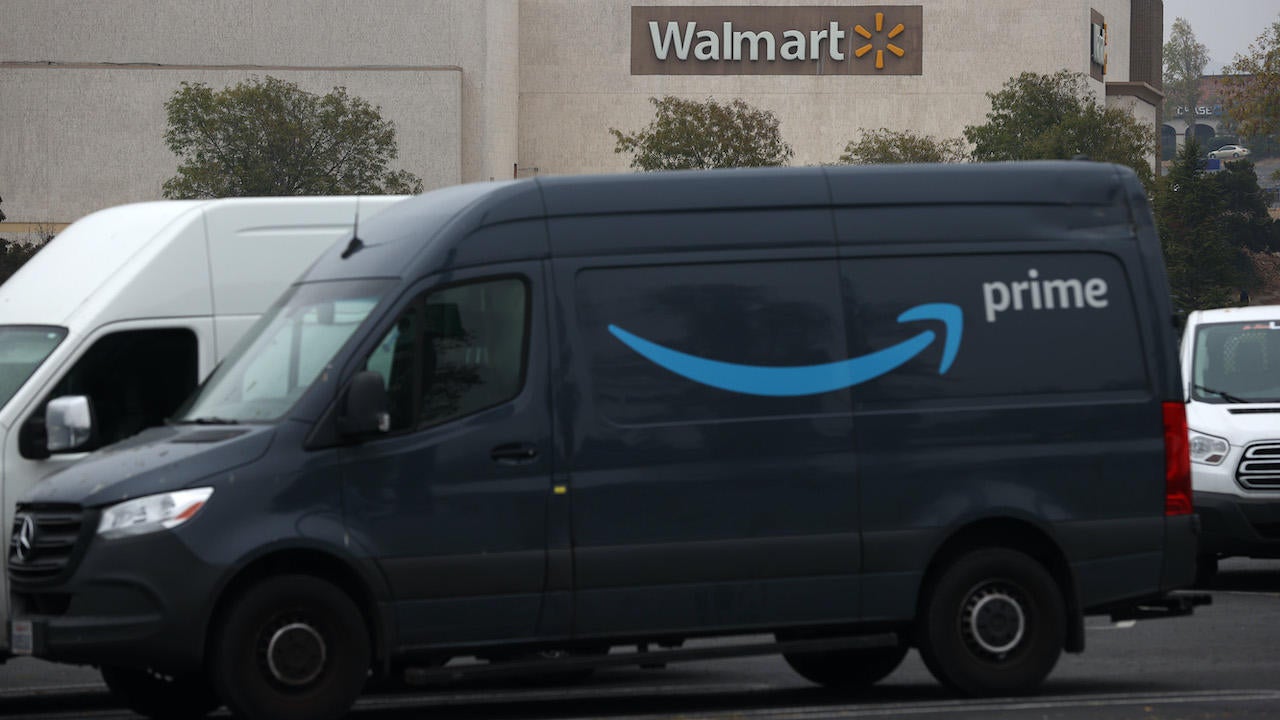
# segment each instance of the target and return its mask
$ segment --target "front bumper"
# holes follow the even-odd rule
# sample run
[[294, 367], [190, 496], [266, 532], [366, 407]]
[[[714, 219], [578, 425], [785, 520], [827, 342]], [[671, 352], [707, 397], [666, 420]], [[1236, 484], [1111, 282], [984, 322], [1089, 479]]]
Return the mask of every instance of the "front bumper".
[[1231, 494], [1197, 491], [1193, 492], [1195, 509], [1201, 518], [1202, 532], [1199, 553], [1203, 556], [1240, 556], [1258, 558], [1280, 558], [1280, 497], [1252, 498]]
[[154, 669], [174, 673], [195, 671], [202, 666], [209, 600], [213, 597], [218, 571], [197, 558], [173, 533], [164, 531], [142, 536], [108, 541], [93, 537], [79, 562], [61, 575], [43, 582], [20, 582], [10, 577], [12, 618], [31, 623], [33, 656], [56, 662]]

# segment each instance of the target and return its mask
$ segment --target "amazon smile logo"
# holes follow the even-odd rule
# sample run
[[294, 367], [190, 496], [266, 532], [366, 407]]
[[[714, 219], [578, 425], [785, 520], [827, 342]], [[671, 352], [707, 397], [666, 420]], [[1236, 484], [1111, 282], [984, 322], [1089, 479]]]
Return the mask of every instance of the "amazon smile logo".
[[[867, 382], [893, 371], [912, 359], [933, 343], [937, 336], [933, 330], [927, 330], [899, 343], [863, 356], [825, 364], [787, 367], [744, 365], [702, 358], [656, 344], [612, 324], [607, 327], [611, 334], [641, 356], [665, 369], [695, 382], [728, 391], [751, 395], [776, 397], [813, 395], [841, 389]], [[900, 314], [896, 320], [900, 323], [932, 320], [943, 322], [945, 335], [939, 374], [946, 374], [958, 353], [963, 331], [963, 313], [958, 305], [947, 303], [931, 303], [916, 306]]]

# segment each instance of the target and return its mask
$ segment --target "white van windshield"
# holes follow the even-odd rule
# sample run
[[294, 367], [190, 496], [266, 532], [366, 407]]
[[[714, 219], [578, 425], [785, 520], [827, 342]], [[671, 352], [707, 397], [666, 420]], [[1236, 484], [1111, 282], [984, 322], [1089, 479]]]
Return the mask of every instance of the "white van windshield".
[[1192, 371], [1192, 399], [1208, 403], [1243, 403], [1280, 402], [1280, 319], [1272, 321], [1220, 323], [1200, 326], [1196, 332]]
[[67, 334], [66, 328], [48, 326], [0, 326], [0, 408], [7, 404], [20, 387], [35, 371]]
[[178, 422], [207, 423], [268, 422], [281, 418], [305, 392], [374, 308], [393, 280], [361, 280], [305, 284], [291, 287], [246, 335], [177, 418]]

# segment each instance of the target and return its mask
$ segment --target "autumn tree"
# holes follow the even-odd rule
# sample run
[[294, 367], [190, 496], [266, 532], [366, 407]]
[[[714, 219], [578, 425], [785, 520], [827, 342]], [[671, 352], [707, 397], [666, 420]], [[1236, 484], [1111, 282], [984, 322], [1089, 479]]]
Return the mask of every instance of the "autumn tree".
[[181, 161], [176, 175], [163, 183], [163, 196], [170, 198], [198, 198], [255, 196], [419, 193], [423, 187], [421, 179], [405, 170], [389, 170], [389, 163], [399, 155], [394, 123], [381, 117], [379, 108], [337, 86], [324, 96], [311, 93], [290, 82], [271, 77], [247, 80], [218, 91], [200, 83], [183, 83], [166, 103], [168, 126], [164, 140]]
[[1164, 114], [1166, 118], [1178, 117], [1188, 122], [1200, 98], [1200, 81], [1209, 58], [1207, 46], [1198, 41], [1189, 23], [1183, 18], [1177, 18], [1174, 22], [1168, 39], [1163, 48], [1163, 89], [1166, 97]]
[[1025, 72], [1005, 82], [1001, 90], [986, 94], [992, 104], [985, 124], [965, 127], [963, 134], [973, 148], [972, 157], [979, 161], [1050, 159], [1069, 159], [1082, 155], [1096, 161], [1113, 162], [1131, 167], [1149, 188], [1154, 179], [1149, 157], [1154, 153], [1156, 136], [1153, 129], [1140, 123], [1122, 109], [1099, 106], [1085, 75], [1064, 70], [1051, 75]]
[[967, 155], [967, 148], [960, 138], [939, 139], [931, 136], [908, 131], [898, 131], [882, 128], [878, 130], [864, 131], [860, 138], [847, 144], [838, 162], [845, 164], [939, 163], [963, 162]]
[[1271, 24], [1243, 54], [1238, 54], [1225, 69], [1224, 108], [1238, 128], [1241, 135], [1266, 138], [1280, 142], [1280, 19]]
[[704, 102], [667, 96], [649, 99], [656, 109], [655, 119], [645, 127], [633, 133], [626, 133], [614, 128], [608, 129], [615, 139], [615, 153], [631, 154], [631, 167], [644, 171], [744, 167], [778, 166], [786, 164], [794, 154], [791, 146], [782, 139], [777, 118], [772, 112], [755, 108], [738, 98], [723, 104], [710, 99]]

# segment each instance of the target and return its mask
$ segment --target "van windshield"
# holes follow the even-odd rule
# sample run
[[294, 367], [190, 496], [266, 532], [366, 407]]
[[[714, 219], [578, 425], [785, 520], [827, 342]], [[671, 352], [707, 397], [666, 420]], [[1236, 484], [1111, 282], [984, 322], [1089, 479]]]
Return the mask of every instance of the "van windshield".
[[1208, 403], [1245, 403], [1280, 402], [1280, 319], [1272, 321], [1221, 323], [1200, 326], [1196, 331], [1192, 370], [1192, 399]]
[[66, 328], [51, 326], [0, 326], [0, 408], [7, 404], [20, 387], [46, 359], [67, 334]]
[[315, 283], [292, 286], [256, 323], [178, 416], [177, 422], [204, 423], [270, 422], [281, 418], [298, 400], [362, 323], [394, 281], [388, 280], [360, 280]]

